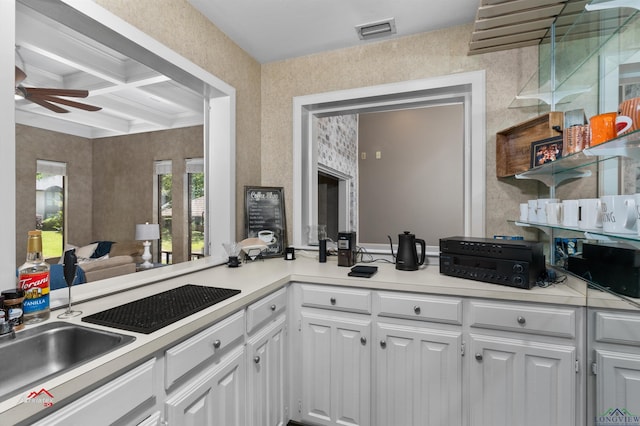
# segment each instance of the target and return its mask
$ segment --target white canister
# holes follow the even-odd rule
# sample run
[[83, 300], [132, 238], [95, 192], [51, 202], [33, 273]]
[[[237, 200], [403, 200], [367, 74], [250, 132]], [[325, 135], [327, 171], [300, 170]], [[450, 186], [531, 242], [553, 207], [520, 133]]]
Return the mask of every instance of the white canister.
[[615, 234], [637, 234], [637, 213], [635, 195], [610, 195], [600, 197], [601, 203], [602, 220], [603, 232]]
[[595, 198], [593, 199], [579, 199], [579, 218], [578, 225], [580, 229], [587, 230], [597, 230], [602, 228], [601, 209], [601, 203], [600, 199]]
[[568, 227], [578, 227], [579, 221], [579, 200], [562, 200], [562, 225]]

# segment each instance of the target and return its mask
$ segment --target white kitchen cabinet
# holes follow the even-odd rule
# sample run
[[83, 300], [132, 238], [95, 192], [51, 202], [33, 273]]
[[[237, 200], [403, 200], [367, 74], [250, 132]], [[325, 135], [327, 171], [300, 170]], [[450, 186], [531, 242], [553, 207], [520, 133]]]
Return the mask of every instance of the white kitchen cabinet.
[[134, 368], [108, 383], [100, 387], [41, 420], [32, 424], [40, 426], [51, 426], [55, 425], [66, 426], [82, 426], [99, 423], [104, 424], [135, 424], [145, 417], [145, 408], [152, 409], [155, 396], [154, 385], [157, 365], [157, 360], [154, 358]]
[[299, 402], [302, 422], [317, 425], [359, 425], [366, 426], [370, 424], [371, 380], [371, 351], [370, 347], [371, 327], [371, 317], [363, 315], [339, 312], [303, 309], [301, 315], [302, 375], [297, 379], [301, 381], [301, 393]]
[[247, 342], [247, 408], [248, 426], [284, 426], [288, 420], [288, 410], [286, 410], [286, 370], [288, 365], [286, 361], [287, 340], [286, 335], [286, 315], [279, 315], [277, 319], [250, 337]]
[[408, 325], [400, 320], [385, 319], [385, 322], [378, 322], [376, 326], [376, 380], [374, 396], [375, 424], [379, 426], [393, 425], [418, 426], [460, 426], [462, 422], [462, 364], [461, 359], [462, 331], [442, 330], [427, 327], [425, 324]]
[[374, 425], [381, 426], [400, 424], [410, 426], [434, 426], [439, 425], [458, 426], [462, 425], [462, 329], [463, 307], [462, 299], [412, 293], [379, 291], [374, 294], [374, 311], [377, 315], [375, 328], [374, 359], [376, 381], [373, 395], [374, 415]]
[[[613, 415], [619, 420], [623, 413], [628, 413], [633, 416], [640, 416], [640, 314], [633, 311], [591, 311], [594, 340], [589, 344], [593, 351], [593, 356], [591, 369], [596, 383], [592, 382], [595, 392], [593, 411], [589, 413], [589, 418], [597, 419], [602, 416]], [[600, 424], [606, 424], [603, 419]]]
[[245, 426], [245, 405], [246, 401], [245, 388], [245, 353], [244, 346], [240, 345], [223, 356], [218, 362], [213, 362], [205, 368], [194, 378], [183, 385], [170, 395], [165, 404], [166, 418], [169, 425], [208, 425]]
[[470, 301], [468, 307], [471, 330], [468, 339], [470, 426], [564, 426], [581, 424], [577, 416], [579, 404], [578, 399], [579, 368], [580, 364], [575, 342], [571, 337], [576, 335], [576, 312], [571, 308], [558, 308], [518, 303]]

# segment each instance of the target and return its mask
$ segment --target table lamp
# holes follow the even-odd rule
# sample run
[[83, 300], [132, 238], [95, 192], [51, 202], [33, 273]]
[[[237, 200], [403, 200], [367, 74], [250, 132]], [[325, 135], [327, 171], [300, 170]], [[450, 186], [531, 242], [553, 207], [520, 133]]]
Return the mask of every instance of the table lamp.
[[150, 224], [147, 222], [144, 224], [136, 224], [135, 239], [139, 241], [143, 241], [144, 251], [142, 255], [142, 258], [144, 261], [141, 266], [143, 268], [151, 268], [154, 266], [150, 261], [152, 257], [150, 250], [151, 240], [158, 240], [160, 237], [158, 224]]

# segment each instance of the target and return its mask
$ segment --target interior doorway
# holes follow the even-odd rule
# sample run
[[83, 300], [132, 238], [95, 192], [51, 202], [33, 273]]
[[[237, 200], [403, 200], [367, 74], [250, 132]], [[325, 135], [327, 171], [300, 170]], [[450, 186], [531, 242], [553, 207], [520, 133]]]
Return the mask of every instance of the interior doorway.
[[326, 226], [326, 236], [333, 241], [337, 241], [339, 228], [339, 210], [340, 206], [339, 187], [339, 179], [322, 172], [318, 172], [318, 224]]

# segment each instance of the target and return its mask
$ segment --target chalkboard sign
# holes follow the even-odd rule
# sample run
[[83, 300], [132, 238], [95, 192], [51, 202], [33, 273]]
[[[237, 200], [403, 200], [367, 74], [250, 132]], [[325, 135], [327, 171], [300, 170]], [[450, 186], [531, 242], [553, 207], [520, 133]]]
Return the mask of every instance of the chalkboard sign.
[[284, 195], [283, 188], [279, 187], [245, 187], [245, 238], [260, 238], [268, 247], [264, 255], [268, 257], [282, 256], [287, 243], [286, 238], [286, 227], [284, 203]]

